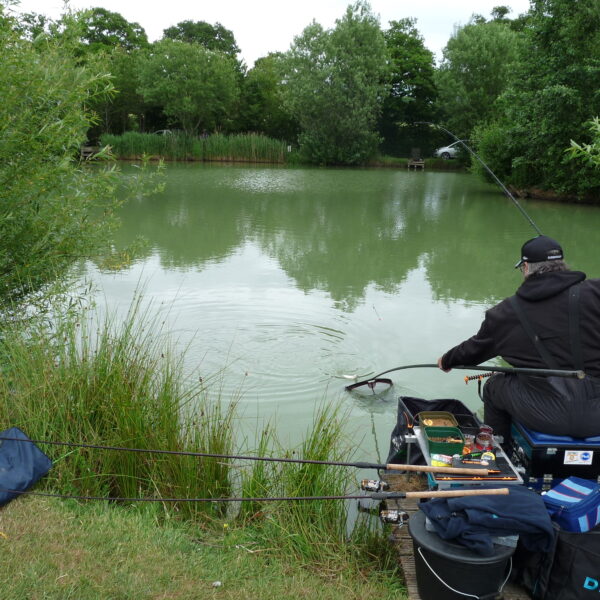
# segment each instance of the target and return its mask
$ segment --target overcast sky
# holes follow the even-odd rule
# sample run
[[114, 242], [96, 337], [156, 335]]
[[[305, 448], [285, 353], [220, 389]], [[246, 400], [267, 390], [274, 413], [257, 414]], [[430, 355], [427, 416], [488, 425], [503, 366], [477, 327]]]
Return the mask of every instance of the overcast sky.
[[[336, 19], [343, 15], [351, 0], [161, 0], [71, 0], [69, 4], [72, 9], [99, 7], [119, 13], [130, 22], [138, 22], [145, 30], [151, 42], [160, 38], [164, 29], [183, 20], [218, 22], [233, 32], [242, 57], [250, 68], [256, 59], [274, 51], [286, 51], [295, 37], [314, 19], [326, 28], [332, 27]], [[425, 38], [425, 45], [441, 60], [441, 51], [457, 26], [466, 24], [474, 12], [489, 18], [493, 6], [506, 5], [513, 9], [509, 16], [513, 18], [529, 9], [529, 0], [371, 0], [370, 4], [374, 13], [380, 17], [382, 28], [386, 29], [389, 21], [409, 17], [417, 18], [417, 28]], [[60, 0], [21, 0], [19, 9], [23, 12], [37, 12], [56, 19], [63, 11], [64, 3]]]

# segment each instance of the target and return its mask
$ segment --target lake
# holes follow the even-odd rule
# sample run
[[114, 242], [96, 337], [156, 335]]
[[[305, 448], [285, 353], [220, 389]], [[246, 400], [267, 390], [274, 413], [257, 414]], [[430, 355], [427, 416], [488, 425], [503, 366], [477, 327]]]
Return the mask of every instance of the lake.
[[[93, 263], [86, 263], [83, 276], [96, 285], [99, 308], [126, 314], [136, 293], [141, 293], [149, 313], [156, 314], [178, 349], [185, 352], [186, 371], [193, 377], [204, 377], [212, 397], [239, 402], [239, 431], [250, 439], [267, 420], [275, 425], [283, 443], [296, 444], [311, 423], [315, 408], [326, 402], [341, 402], [348, 415], [349, 434], [357, 447], [356, 459], [385, 459], [395, 416], [397, 397], [458, 398], [475, 410], [481, 407], [476, 384], [464, 385], [465, 370], [445, 374], [436, 369], [413, 369], [390, 374], [395, 386], [382, 396], [357, 397], [344, 391], [351, 375], [361, 379], [396, 366], [435, 362], [443, 352], [476, 332], [487, 308], [514, 292], [522, 277], [514, 267], [522, 243], [537, 233], [499, 187], [466, 173], [377, 169], [333, 169], [193, 164], [168, 164], [164, 193], [130, 202], [122, 208], [118, 243], [127, 244], [140, 235], [148, 240], [148, 249], [131, 267], [116, 273], [101, 272]], [[522, 200], [521, 204], [541, 230], [562, 242], [569, 265], [598, 277], [596, 238], [600, 220], [599, 208]]]

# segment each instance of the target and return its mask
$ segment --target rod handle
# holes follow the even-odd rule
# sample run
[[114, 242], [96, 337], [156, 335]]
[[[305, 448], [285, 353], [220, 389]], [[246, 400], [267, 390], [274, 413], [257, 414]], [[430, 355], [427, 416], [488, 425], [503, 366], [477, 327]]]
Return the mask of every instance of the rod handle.
[[441, 466], [400, 464], [389, 464], [384, 467], [389, 470], [411, 471], [418, 472], [447, 473], [459, 475], [486, 476], [490, 473], [487, 469], [477, 469], [462, 467], [454, 467], [450, 466], [446, 467]]
[[412, 491], [405, 494], [406, 498], [426, 498], [449, 497], [475, 496], [482, 495], [509, 495], [509, 489], [505, 487], [506, 488], [492, 488], [470, 489], [466, 489], [462, 490], [458, 489], [431, 491]]

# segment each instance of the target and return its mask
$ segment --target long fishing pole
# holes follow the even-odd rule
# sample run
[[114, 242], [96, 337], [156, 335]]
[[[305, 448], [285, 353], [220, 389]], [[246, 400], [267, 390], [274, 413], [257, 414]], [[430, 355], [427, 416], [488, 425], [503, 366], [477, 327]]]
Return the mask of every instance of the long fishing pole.
[[368, 494], [354, 495], [293, 496], [273, 497], [231, 497], [209, 498], [183, 498], [125, 497], [81, 496], [16, 490], [0, 488], [1, 492], [13, 493], [19, 495], [29, 495], [56, 498], [95, 501], [128, 502], [155, 502], [182, 503], [187, 502], [210, 503], [295, 501], [346, 500], [358, 499], [389, 500], [393, 499], [453, 497], [488, 495], [509, 495], [509, 488], [487, 488], [465, 489], [458, 488], [449, 490], [396, 492], [376, 492]]
[[281, 458], [217, 453], [147, 449], [121, 447], [41, 440], [37, 440], [0, 436], [0, 440], [5, 440], [27, 442], [35, 444], [42, 444], [108, 450], [127, 452], [134, 452], [164, 454], [227, 459], [287, 463], [310, 464], [350, 467], [362, 469], [389, 470], [438, 473], [449, 473], [471, 475], [488, 475], [487, 470], [477, 469], [423, 465], [399, 464], [384, 464], [365, 462], [348, 462], [293, 458]]
[[476, 158], [501, 188], [504, 192], [512, 201], [529, 223], [534, 229], [538, 235], [542, 235], [541, 231], [535, 223], [516, 199], [490, 168], [476, 152], [470, 148], [471, 147], [447, 129], [438, 124], [424, 121], [420, 121], [415, 124], [424, 124], [432, 126], [442, 130], [450, 136], [456, 141], [462, 144], [467, 151]]
[[[517, 374], [522, 374], [542, 376], [555, 376], [569, 378], [585, 379], [586, 375], [583, 370], [566, 370], [544, 369], [517, 367], [507, 367], [482, 365], [474, 366], [459, 365], [452, 367], [452, 369], [465, 370], [473, 370]], [[438, 364], [415, 364], [396, 367], [387, 370], [362, 381], [346, 386], [345, 390], [350, 391], [364, 385], [370, 385], [383, 375], [396, 371], [417, 368], [439, 368]], [[384, 382], [388, 384], [391, 380], [386, 379]]]

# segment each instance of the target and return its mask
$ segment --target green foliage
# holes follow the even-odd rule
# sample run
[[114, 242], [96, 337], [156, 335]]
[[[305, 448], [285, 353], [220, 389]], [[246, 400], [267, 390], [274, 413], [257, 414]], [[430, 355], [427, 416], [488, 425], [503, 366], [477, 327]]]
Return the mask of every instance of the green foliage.
[[590, 123], [588, 124], [592, 140], [588, 143], [578, 143], [571, 139], [570, 147], [566, 150], [571, 158], [580, 159], [596, 167], [600, 167], [600, 121], [599, 117], [594, 117]]
[[512, 80], [515, 69], [524, 56], [522, 35], [512, 30], [506, 21], [498, 20], [483, 22], [471, 22], [458, 30], [448, 42], [444, 52], [444, 58], [436, 75], [436, 81], [439, 91], [438, 103], [443, 120], [451, 131], [463, 139], [469, 139], [475, 127], [487, 121], [494, 113], [494, 102]]
[[568, 160], [565, 151], [572, 139], [586, 139], [589, 118], [600, 113], [600, 4], [594, 0], [584, 0], [574, 3], [567, 0], [535, 0], [530, 11], [527, 27], [524, 31], [527, 42], [527, 60], [520, 65], [512, 84], [499, 100], [494, 122], [476, 132], [485, 150], [484, 156], [492, 169], [502, 178], [518, 187], [550, 189], [565, 195], [590, 198], [600, 190], [600, 172], [587, 162]]
[[284, 142], [256, 134], [246, 134], [228, 135], [216, 134], [200, 137], [188, 135], [184, 133], [176, 133], [164, 135], [145, 134], [134, 132], [127, 132], [120, 136], [106, 134], [102, 136], [101, 143], [110, 147], [119, 158], [138, 159], [144, 156], [157, 157], [172, 160], [233, 161], [279, 163], [286, 162], [287, 148]]
[[163, 31], [163, 39], [168, 39], [191, 43], [199, 44], [209, 50], [221, 52], [234, 59], [240, 51], [236, 43], [233, 32], [219, 23], [212, 25], [204, 21], [196, 21], [186, 20], [168, 28]]
[[127, 51], [121, 47], [117, 47], [104, 55], [105, 67], [111, 74], [115, 94], [108, 98], [103, 98], [93, 106], [98, 116], [99, 122], [89, 135], [92, 139], [98, 137], [101, 132], [120, 133], [130, 129], [133, 125], [139, 127], [139, 121], [147, 107], [138, 91], [138, 71], [137, 67], [141, 51]]
[[[136, 22], [129, 22], [119, 13], [97, 7], [75, 13], [75, 22], [79, 28], [81, 41], [90, 52], [108, 51], [118, 46], [128, 51], [143, 48], [149, 45], [145, 29]], [[63, 19], [63, 24], [68, 24], [72, 15], [67, 15], [66, 19]]]
[[435, 121], [434, 107], [437, 91], [434, 81], [434, 62], [433, 53], [425, 48], [423, 39], [415, 26], [416, 20], [408, 18], [390, 22], [390, 28], [383, 33], [390, 59], [388, 76], [390, 92], [385, 99], [380, 124], [380, 131], [384, 138], [384, 150], [389, 152], [394, 151], [407, 155], [411, 147], [422, 145], [423, 141], [421, 137], [407, 135], [409, 131], [400, 124], [421, 121]]
[[283, 103], [282, 64], [283, 55], [278, 53], [257, 59], [253, 68], [249, 70], [243, 82], [240, 106], [239, 126], [242, 130], [259, 132], [271, 137], [295, 141], [299, 132], [298, 124], [285, 109]]
[[159, 104], [167, 116], [180, 124], [187, 134], [192, 135], [198, 132], [199, 128], [207, 130], [223, 127], [230, 119], [239, 95], [238, 77], [235, 62], [224, 54], [208, 50], [202, 46], [167, 39], [153, 44], [149, 52], [139, 63], [140, 92], [146, 101]]
[[111, 92], [109, 76], [75, 64], [65, 40], [40, 38], [34, 43], [20, 37], [20, 28], [10, 18], [0, 18], [0, 89], [4, 90], [0, 110], [0, 296], [0, 309], [4, 310], [9, 303], [22, 301], [63, 275], [74, 261], [105, 246], [110, 238], [110, 227], [117, 224], [111, 213], [117, 204], [113, 196], [118, 174], [114, 169], [91, 170], [79, 163], [79, 148], [93, 119], [84, 105]]
[[371, 13], [369, 4], [361, 1], [349, 6], [344, 16], [336, 22], [335, 28], [327, 31], [314, 21], [297, 37], [285, 58], [285, 107], [300, 124], [302, 131], [299, 137], [301, 150], [310, 161], [320, 164], [359, 164], [371, 157], [376, 150], [379, 138], [375, 128], [387, 87], [383, 82], [386, 69], [386, 48], [377, 18]]

